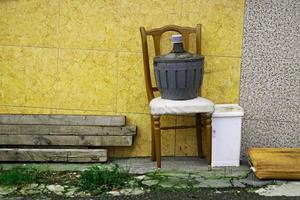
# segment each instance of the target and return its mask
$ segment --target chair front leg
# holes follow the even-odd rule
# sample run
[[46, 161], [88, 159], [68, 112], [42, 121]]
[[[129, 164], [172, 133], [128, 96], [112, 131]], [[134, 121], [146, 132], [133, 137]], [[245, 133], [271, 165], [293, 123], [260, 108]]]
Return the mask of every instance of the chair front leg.
[[160, 116], [153, 116], [154, 124], [155, 141], [155, 148], [156, 146], [155, 150], [156, 156], [157, 168], [160, 169], [161, 167], [161, 138], [160, 121]]
[[203, 149], [202, 144], [203, 140], [202, 133], [201, 115], [202, 114], [198, 113], [196, 115], [196, 126], [197, 140], [198, 152], [198, 156], [201, 158], [203, 158]]
[[152, 161], [156, 161], [156, 154], [155, 147], [156, 149], [155, 142], [155, 137], [154, 124], [154, 120], [152, 114], [151, 116], [151, 155]]
[[212, 121], [212, 119], [211, 121], [212, 115], [210, 114], [205, 114], [205, 128], [207, 144], [207, 153], [208, 167], [210, 171], [211, 169], [212, 153], [212, 124], [211, 126]]

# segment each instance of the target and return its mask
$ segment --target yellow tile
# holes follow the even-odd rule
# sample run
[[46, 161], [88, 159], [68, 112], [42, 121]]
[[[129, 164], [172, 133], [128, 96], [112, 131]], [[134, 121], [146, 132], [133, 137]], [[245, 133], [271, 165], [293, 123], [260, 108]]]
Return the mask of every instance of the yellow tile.
[[131, 147], [115, 147], [114, 150], [114, 157], [138, 157], [150, 156], [151, 154], [151, 132], [150, 115], [146, 114], [139, 114], [125, 113], [121, 113], [122, 115], [126, 115], [126, 123], [129, 124], [136, 125], [137, 127], [137, 134], [133, 139], [133, 146]]
[[[119, 113], [122, 115], [126, 115], [127, 124], [137, 125], [137, 135], [133, 138], [133, 147], [119, 147], [113, 148], [114, 153], [113, 154], [114, 157], [136, 157], [151, 156], [151, 126], [150, 119], [151, 121], [150, 115], [146, 114]], [[175, 130], [169, 130], [167, 131], [163, 131], [162, 136], [162, 156], [173, 156], [175, 147]], [[161, 126], [175, 126], [175, 116], [163, 116], [161, 120]]]
[[51, 109], [36, 108], [21, 106], [6, 106], [0, 105], [0, 113], [3, 114], [49, 114], [51, 113]]
[[25, 75], [26, 88], [25, 103], [27, 106], [46, 107], [53, 107], [55, 102], [56, 96], [57, 71], [57, 49], [38, 49], [40, 48], [29, 49], [25, 48], [23, 54], [24, 52], [24, 60], [20, 61], [25, 67]]
[[148, 14], [152, 12], [149, 9], [149, 13], [147, 14], [128, 15], [122, 16], [121, 21], [120, 32], [122, 36], [120, 39], [120, 49], [126, 51], [142, 52], [141, 39], [139, 28], [143, 25], [146, 29], [155, 28], [156, 28], [170, 24], [178, 24], [180, 21], [180, 14], [178, 13], [165, 13], [163, 12], [156, 15]]
[[184, 115], [176, 116], [176, 124], [179, 126], [185, 126], [183, 125], [190, 126], [195, 125], [195, 118], [194, 114], [190, 114], [192, 115]]
[[[169, 130], [163, 130], [161, 133], [161, 146], [162, 156], [174, 156], [175, 154], [175, 146], [176, 142], [175, 137], [175, 129], [171, 129]], [[175, 126], [176, 124], [176, 116], [162, 116], [161, 119], [161, 125], [162, 127], [166, 127]]]
[[[116, 115], [116, 113], [114, 112], [109, 112], [94, 110], [77, 110], [69, 109], [71, 110], [65, 109], [51, 109], [50, 112], [50, 114], [61, 114], [78, 115]], [[45, 110], [44, 112], [46, 112]]]
[[[176, 150], [175, 155], [178, 156], [195, 156], [198, 154], [197, 147], [196, 130], [194, 129], [177, 129], [176, 132]], [[177, 116], [177, 126], [194, 125], [195, 125], [195, 117], [193, 116]]]
[[1, 63], [2, 81], [1, 104], [12, 105], [21, 105], [41, 107], [52, 107], [55, 97], [56, 72], [57, 64], [57, 50], [53, 49], [35, 48], [4, 47], [2, 46], [0, 54], [2, 58], [0, 62]]
[[241, 55], [242, 43], [243, 25], [244, 5], [244, 1], [228, 0], [229, 1], [217, 0], [213, 1], [201, 0], [188, 0], [183, 2], [183, 16], [182, 21], [188, 25], [192, 26], [199, 23], [202, 24], [202, 53], [205, 55], [220, 55], [235, 56], [240, 57]]
[[175, 156], [197, 156], [197, 146], [196, 133], [195, 129], [188, 129], [184, 130], [176, 130], [176, 149]]
[[111, 111], [115, 111], [116, 105], [116, 98], [117, 66], [117, 54], [110, 52], [79, 50], [61, 50], [60, 53], [59, 68], [58, 103], [57, 108], [90, 110]]
[[0, 105], [25, 105], [25, 79], [24, 75], [25, 71], [25, 67], [23, 66], [22, 61], [24, 58], [21, 52], [21, 48], [7, 47], [0, 47], [0, 70], [1, 78], [0, 83], [1, 81], [0, 98]]
[[21, 105], [14, 106], [0, 105], [0, 113], [3, 114], [49, 114], [51, 113], [51, 109], [45, 108], [36, 108], [24, 106], [19, 106]]
[[56, 114], [75, 115], [116, 115], [116, 113], [114, 112], [105, 112], [100, 111], [80, 110], [63, 109], [49, 108], [34, 107], [28, 106], [6, 106], [0, 105], [0, 113], [17, 114]]
[[117, 108], [118, 112], [128, 112], [145, 113], [149, 113], [149, 104], [147, 99], [147, 95], [145, 85], [144, 73], [143, 68], [142, 53], [119, 53], [119, 66], [118, 95], [117, 93], [118, 104]]
[[207, 69], [206, 73], [204, 74], [204, 78], [202, 90], [202, 95], [210, 99], [216, 103], [239, 103], [239, 97], [240, 75], [240, 71], [241, 59], [237, 58], [221, 57], [205, 56], [205, 66]]
[[[218, 103], [239, 103], [240, 60], [242, 43], [243, 11], [244, 1], [229, 0], [225, 1], [219, 0], [212, 1], [204, 0], [154, 0], [150, 1], [136, 0], [53, 0], [0, 1], [0, 45], [12, 45], [57, 47], [59, 42], [60, 46], [67, 49], [60, 50], [58, 66], [57, 65], [57, 49], [42, 49], [11, 47], [0, 47], [0, 113], [49, 114], [83, 114], [106, 115], [123, 114], [127, 116], [128, 124], [138, 125], [138, 132], [132, 147], [109, 148], [109, 154], [118, 157], [141, 156], [151, 156], [151, 128], [149, 111], [144, 79], [141, 43], [139, 27], [144, 25], [147, 29], [172, 24], [194, 26], [198, 23], [203, 24], [202, 39], [202, 52], [205, 56], [205, 74], [202, 95]], [[162, 155], [169, 156], [190, 156], [197, 155], [196, 133], [194, 128], [184, 130], [170, 130], [162, 132]], [[182, 117], [168, 116], [161, 119], [162, 126], [182, 125], [194, 124], [194, 117]], [[161, 46], [162, 53], [167, 53], [171, 48], [170, 36], [172, 32], [163, 35]], [[154, 50], [149, 38], [151, 75], [155, 86], [152, 62]], [[191, 53], [195, 50], [194, 42], [190, 41]], [[95, 51], [91, 49], [106, 50], [110, 51]], [[73, 51], [69, 48], [79, 48]]]
[[65, 0], [61, 1], [60, 24], [60, 47], [75, 48], [102, 49], [114, 49], [118, 48], [119, 38], [123, 36], [119, 34], [120, 20], [119, 10], [120, 6], [120, 0], [101, 0], [97, 1], [93, 0]]
[[0, 1], [0, 45], [17, 45], [32, 46], [53, 47], [57, 46], [57, 34], [58, 12], [58, 1], [52, 0], [41, 0], [37, 1], [33, 0], [26, 1]]
[[[144, 26], [148, 29], [163, 26], [169, 24], [173, 24], [190, 26], [194, 26], [199, 23], [203, 24], [202, 35], [202, 49], [204, 54], [209, 55], [222, 55], [241, 56], [243, 24], [243, 16], [244, 2], [231, 0], [226, 2], [221, 0], [213, 1], [208, 1], [202, 0], [200, 1], [184, 1], [182, 7], [183, 12], [181, 18], [181, 9], [177, 1], [172, 3], [164, 1], [158, 4], [152, 1], [141, 3], [134, 1], [128, 1], [122, 2], [121, 34], [122, 36], [120, 44], [122, 50], [137, 51], [141, 51], [140, 37], [138, 29], [140, 26]], [[153, 5], [156, 5], [155, 9], [152, 9]], [[135, 12], [131, 12], [131, 10], [135, 10]], [[162, 5], [167, 4], [165, 7]], [[200, 12], [204, 10], [206, 12]], [[161, 4], [161, 6], [156, 6]]]
[[181, 0], [153, 0], [149, 1], [139, 0], [122, 0], [121, 4], [121, 8], [122, 14], [126, 15], [130, 15], [134, 14], [136, 15], [140, 14], [153, 15], [151, 16], [159, 15], [163, 13], [176, 13], [180, 14], [181, 10]]

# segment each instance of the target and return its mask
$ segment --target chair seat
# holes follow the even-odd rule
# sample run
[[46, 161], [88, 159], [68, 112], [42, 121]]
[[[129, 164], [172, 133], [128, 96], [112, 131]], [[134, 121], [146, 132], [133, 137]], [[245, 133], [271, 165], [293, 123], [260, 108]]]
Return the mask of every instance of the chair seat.
[[211, 101], [207, 99], [200, 97], [188, 100], [173, 100], [163, 99], [160, 97], [159, 97], [152, 99], [150, 102], [150, 111], [152, 115], [177, 114], [183, 114], [204, 113], [212, 113], [214, 110], [214, 103]]

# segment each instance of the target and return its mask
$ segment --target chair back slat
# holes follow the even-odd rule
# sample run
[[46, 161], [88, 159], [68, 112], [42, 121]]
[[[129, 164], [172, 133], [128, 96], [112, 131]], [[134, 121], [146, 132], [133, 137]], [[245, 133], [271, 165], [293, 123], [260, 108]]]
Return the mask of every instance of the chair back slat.
[[154, 47], [155, 52], [155, 56], [157, 56], [161, 55], [160, 45], [161, 39], [161, 35], [153, 35]]
[[147, 40], [147, 36], [152, 36], [154, 44], [155, 57], [161, 55], [161, 36], [166, 32], [171, 32], [169, 31], [180, 33], [183, 37], [183, 43], [185, 50], [189, 50], [190, 45], [189, 44], [190, 34], [195, 34], [196, 36], [196, 54], [201, 54], [201, 25], [199, 24], [195, 27], [186, 27], [174, 25], [169, 25], [158, 28], [147, 30], [143, 27], [140, 28], [141, 37], [142, 43], [143, 58], [144, 68], [145, 81], [147, 93], [148, 101], [150, 102], [154, 97], [154, 92], [159, 90], [155, 87], [153, 87], [150, 72], [149, 56], [149, 52]]

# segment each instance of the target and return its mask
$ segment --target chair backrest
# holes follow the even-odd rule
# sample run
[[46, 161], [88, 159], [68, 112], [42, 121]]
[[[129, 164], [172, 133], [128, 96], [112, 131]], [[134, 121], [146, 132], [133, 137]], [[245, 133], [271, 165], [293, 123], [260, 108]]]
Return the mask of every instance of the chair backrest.
[[183, 36], [183, 43], [185, 50], [189, 50], [189, 44], [190, 34], [195, 34], [196, 38], [196, 54], [201, 54], [201, 25], [199, 24], [195, 27], [185, 27], [174, 25], [169, 25], [158, 28], [147, 30], [146, 31], [144, 27], [140, 27], [140, 30], [142, 42], [143, 59], [144, 65], [144, 71], [146, 87], [148, 100], [150, 102], [154, 97], [154, 92], [158, 91], [157, 87], [153, 87], [151, 78], [150, 74], [149, 53], [148, 45], [147, 40], [147, 36], [152, 36], [154, 42], [154, 46], [155, 56], [157, 56], [161, 55], [161, 37], [163, 33], [171, 31], [179, 33]]

